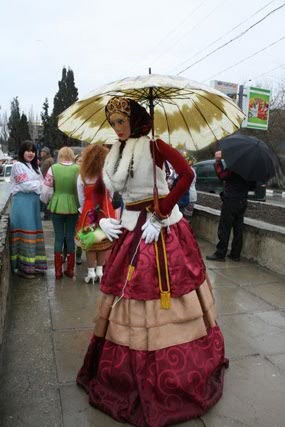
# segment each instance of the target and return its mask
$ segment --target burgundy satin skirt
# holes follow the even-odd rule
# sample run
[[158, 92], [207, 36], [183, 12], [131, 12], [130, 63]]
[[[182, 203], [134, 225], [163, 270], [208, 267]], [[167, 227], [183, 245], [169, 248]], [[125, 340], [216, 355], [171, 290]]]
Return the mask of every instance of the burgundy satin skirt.
[[[188, 223], [183, 217], [178, 223], [170, 226], [170, 233], [165, 232], [165, 243], [171, 287], [171, 296], [177, 297], [185, 294], [193, 290], [201, 285], [205, 279], [205, 267], [198, 244]], [[142, 239], [139, 246], [137, 265], [132, 278], [124, 290], [124, 297], [143, 300], [158, 299], [160, 298], [155, 249], [154, 244], [146, 244]], [[129, 252], [134, 232], [124, 231], [114, 246], [105, 268], [100, 290], [105, 293], [120, 296], [127, 276], [129, 264], [133, 254]]]
[[[77, 382], [89, 395], [90, 404], [112, 416], [116, 420], [129, 423], [139, 427], [160, 427], [192, 419], [202, 415], [222, 397], [224, 369], [228, 366], [228, 361], [225, 357], [223, 336], [215, 321], [214, 302], [209, 282], [205, 280], [206, 272], [199, 248], [187, 222], [183, 220], [171, 227], [171, 232], [166, 238], [166, 247], [173, 305], [173, 309], [161, 310], [157, 300], [160, 296], [158, 285], [153, 245], [146, 245], [141, 241], [138, 263], [132, 279], [125, 288], [124, 298], [112, 309], [106, 302], [121, 296], [129, 261], [129, 249], [133, 233], [125, 231], [114, 247], [105, 270], [101, 287], [103, 293], [97, 312], [97, 325], [86, 354], [83, 365], [77, 376]], [[168, 343], [163, 349], [163, 342]]]

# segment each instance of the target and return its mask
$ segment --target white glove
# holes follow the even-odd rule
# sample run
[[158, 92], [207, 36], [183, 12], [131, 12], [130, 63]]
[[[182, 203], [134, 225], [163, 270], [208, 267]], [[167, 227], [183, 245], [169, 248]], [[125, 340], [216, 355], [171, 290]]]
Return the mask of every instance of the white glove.
[[121, 229], [122, 227], [119, 221], [115, 219], [111, 218], [103, 218], [99, 221], [99, 225], [110, 241], [113, 241], [113, 238], [118, 239], [120, 234], [122, 233]]
[[146, 244], [151, 243], [155, 240], [157, 242], [159, 238], [160, 231], [162, 226], [159, 222], [152, 218], [149, 218], [142, 227], [143, 232], [142, 237], [145, 241]]

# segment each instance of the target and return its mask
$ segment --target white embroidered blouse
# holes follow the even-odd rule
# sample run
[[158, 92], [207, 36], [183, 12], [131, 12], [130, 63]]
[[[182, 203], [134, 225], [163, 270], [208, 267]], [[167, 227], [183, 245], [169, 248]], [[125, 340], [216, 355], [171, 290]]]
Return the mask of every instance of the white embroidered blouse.
[[11, 172], [10, 183], [11, 194], [14, 195], [19, 192], [29, 193], [34, 192], [40, 195], [43, 182], [43, 177], [41, 172], [37, 173], [35, 171], [32, 167], [30, 163], [25, 164], [21, 162], [17, 162], [13, 164]]

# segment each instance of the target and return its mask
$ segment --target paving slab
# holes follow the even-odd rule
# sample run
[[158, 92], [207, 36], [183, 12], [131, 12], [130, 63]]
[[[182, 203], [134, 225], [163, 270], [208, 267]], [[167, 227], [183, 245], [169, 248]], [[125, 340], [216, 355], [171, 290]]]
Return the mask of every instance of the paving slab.
[[212, 287], [214, 288], [218, 288], [226, 286], [227, 287], [236, 287], [238, 286], [233, 280], [228, 277], [226, 277], [216, 270], [212, 270], [208, 269], [207, 273], [210, 279]]
[[[230, 260], [226, 259], [224, 262], [218, 261], [211, 261], [206, 259], [206, 254], [204, 254], [204, 261], [207, 268], [213, 270], [218, 270], [222, 273], [223, 272], [229, 270], [233, 273], [235, 273], [231, 275], [235, 276], [241, 267], [240, 268], [241, 262], [235, 262], [235, 263]], [[247, 263], [243, 263], [244, 266]]]
[[281, 276], [269, 271], [269, 270], [248, 262], [241, 266], [240, 263], [235, 262], [235, 266], [227, 261], [225, 264], [227, 264], [227, 268], [220, 269], [220, 273], [229, 278], [241, 286], [261, 285], [265, 284], [278, 283], [285, 285], [285, 279]]
[[233, 426], [238, 427], [242, 426], [253, 427], [284, 427], [284, 421], [285, 411], [284, 404], [285, 388], [284, 375], [274, 366], [270, 362], [259, 356], [251, 356], [230, 362], [230, 366], [225, 375], [225, 385], [223, 398], [202, 418], [207, 427], [226, 427]]
[[228, 314], [247, 313], [268, 311], [272, 310], [272, 306], [256, 296], [239, 287], [231, 288], [228, 287], [218, 288], [217, 287], [213, 289], [218, 312], [220, 315], [224, 314]]
[[258, 313], [252, 313], [220, 316], [218, 322], [223, 332], [225, 340], [227, 358], [237, 358], [251, 355], [262, 354], [266, 356], [274, 354], [285, 353], [285, 330], [284, 317], [278, 312], [270, 311], [272, 312]]
[[82, 364], [92, 333], [92, 329], [86, 329], [84, 330], [64, 330], [66, 331], [59, 330], [55, 331], [53, 335], [56, 365], [59, 383], [75, 382], [76, 376]]
[[51, 289], [49, 287], [49, 295], [53, 329], [77, 328], [88, 327], [92, 327], [92, 321], [95, 316], [96, 301], [99, 294], [99, 289], [98, 285], [89, 285], [72, 280], [67, 278], [62, 280]]
[[284, 375], [285, 373], [285, 353], [276, 355], [268, 356], [267, 359], [271, 361], [273, 365], [274, 365], [281, 370]]
[[5, 338], [0, 379], [0, 414], [1, 426], [18, 427], [18, 426], [37, 427], [41, 426], [46, 427], [62, 425], [62, 416], [55, 365], [48, 298], [47, 297], [47, 290], [42, 277], [29, 282], [16, 276], [12, 276], [13, 283], [11, 291], [11, 306], [9, 310], [9, 318], [7, 331]]
[[269, 303], [281, 309], [285, 309], [285, 283], [281, 283], [277, 282], [278, 283], [271, 283], [259, 285], [252, 286], [248, 289], [250, 293], [251, 293], [259, 297], [264, 301]]

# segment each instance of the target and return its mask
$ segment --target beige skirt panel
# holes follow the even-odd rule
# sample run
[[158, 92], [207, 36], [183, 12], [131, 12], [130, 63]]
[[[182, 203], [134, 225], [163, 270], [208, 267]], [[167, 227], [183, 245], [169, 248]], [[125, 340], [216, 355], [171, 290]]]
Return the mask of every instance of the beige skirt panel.
[[137, 350], [155, 350], [191, 341], [206, 335], [208, 327], [214, 326], [216, 321], [216, 315], [214, 301], [211, 290], [206, 280], [197, 291], [193, 291], [187, 294], [177, 298], [171, 298], [171, 308], [167, 310], [160, 309], [160, 300], [154, 300], [144, 301], [129, 299], [122, 299], [116, 303], [119, 297], [103, 294], [99, 300], [96, 312], [95, 327], [95, 335], [103, 337], [117, 344], [127, 346], [132, 349]]

